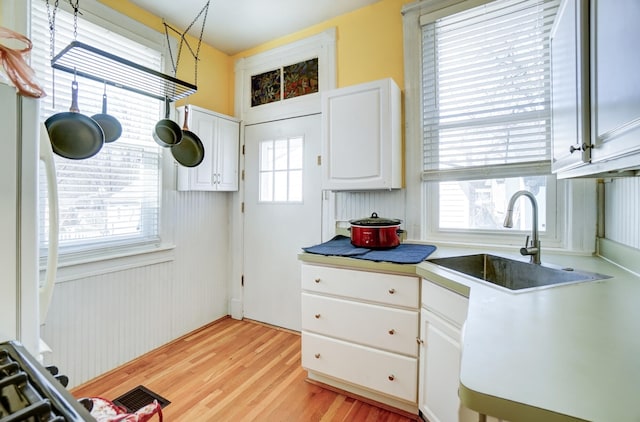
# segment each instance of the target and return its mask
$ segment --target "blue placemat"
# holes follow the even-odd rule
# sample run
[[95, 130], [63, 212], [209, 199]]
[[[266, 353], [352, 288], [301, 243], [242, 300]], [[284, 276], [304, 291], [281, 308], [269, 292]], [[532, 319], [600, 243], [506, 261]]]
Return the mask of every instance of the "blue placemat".
[[392, 249], [376, 250], [371, 250], [365, 254], [352, 256], [352, 258], [361, 259], [379, 262], [383, 261], [387, 262], [403, 264], [415, 264], [423, 261], [436, 250], [436, 246], [431, 245], [409, 244], [401, 244]]
[[352, 245], [349, 237], [338, 235], [326, 242], [309, 247], [303, 248], [304, 252], [332, 256], [349, 256], [360, 255], [370, 251], [368, 248], [358, 248]]
[[404, 264], [415, 264], [423, 261], [432, 253], [437, 249], [432, 245], [408, 244], [401, 244], [395, 248], [376, 250], [365, 248], [361, 248], [353, 246], [349, 237], [338, 235], [332, 239], [319, 245], [303, 248], [305, 252], [330, 256], [342, 256], [379, 262], [383, 261], [388, 262]]

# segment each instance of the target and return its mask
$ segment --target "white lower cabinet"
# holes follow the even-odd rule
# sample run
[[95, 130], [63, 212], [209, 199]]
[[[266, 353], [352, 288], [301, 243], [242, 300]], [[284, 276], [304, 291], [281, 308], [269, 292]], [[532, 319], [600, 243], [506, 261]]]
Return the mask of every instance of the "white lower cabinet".
[[[423, 416], [430, 422], [476, 422], [480, 420], [480, 415], [476, 412], [463, 406], [460, 401], [458, 393], [460, 382], [461, 337], [462, 327], [467, 317], [468, 303], [468, 298], [438, 285], [423, 278], [422, 283], [422, 307], [421, 311], [419, 381], [419, 409]], [[487, 416], [486, 422], [502, 422], [495, 418]]]
[[415, 414], [418, 414], [418, 351], [420, 279], [415, 276], [357, 270], [302, 263], [302, 365], [308, 372], [309, 378]]
[[356, 385], [411, 402], [415, 402], [417, 393], [416, 374], [418, 366], [416, 359], [383, 351], [376, 348], [364, 346], [356, 343], [336, 339], [303, 331], [302, 338], [302, 365], [310, 371], [314, 371], [352, 383]]
[[[476, 422], [481, 420], [479, 414], [463, 406], [458, 396], [461, 352], [461, 331], [467, 316], [468, 298], [430, 281], [416, 276], [360, 270], [302, 262], [302, 281], [302, 365], [308, 372], [309, 379], [415, 414], [420, 414], [429, 422]], [[486, 422], [504, 422], [487, 415]]]
[[460, 343], [460, 328], [453, 325], [429, 310], [423, 309], [421, 316], [421, 339], [423, 343], [420, 360], [420, 409], [430, 422], [447, 422], [451, 421], [470, 422], [478, 422], [478, 414], [461, 405], [458, 396], [461, 348]]
[[478, 414], [461, 405], [458, 394], [461, 350], [461, 330], [466, 318], [468, 299], [463, 296], [423, 279], [422, 291], [420, 368], [419, 407], [424, 416], [431, 422], [478, 422]]

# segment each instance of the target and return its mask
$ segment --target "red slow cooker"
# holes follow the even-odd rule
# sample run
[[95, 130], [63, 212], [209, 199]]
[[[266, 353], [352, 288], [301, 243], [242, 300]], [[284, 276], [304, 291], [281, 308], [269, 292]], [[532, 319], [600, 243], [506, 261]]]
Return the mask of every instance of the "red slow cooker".
[[374, 211], [370, 217], [350, 221], [351, 242], [354, 246], [373, 249], [387, 249], [397, 247], [400, 243], [400, 234], [403, 231], [399, 229], [402, 220], [382, 218], [377, 215]]

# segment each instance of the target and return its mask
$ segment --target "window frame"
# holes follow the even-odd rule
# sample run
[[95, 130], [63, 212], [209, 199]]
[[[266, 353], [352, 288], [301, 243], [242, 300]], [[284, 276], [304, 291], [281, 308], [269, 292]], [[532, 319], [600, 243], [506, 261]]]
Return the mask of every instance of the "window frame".
[[[430, 0], [416, 2], [404, 6], [402, 10], [403, 20], [404, 61], [405, 77], [405, 120], [407, 188], [407, 204], [420, 204], [420, 206], [406, 207], [406, 227], [418, 235], [421, 240], [435, 241], [441, 244], [470, 245], [517, 246], [524, 242], [523, 236], [527, 231], [513, 230], [447, 230], [438, 228], [438, 189], [434, 182], [423, 181], [423, 135], [422, 40], [421, 16], [428, 15], [430, 19], [434, 19], [488, 3], [494, 0]], [[568, 238], [570, 225], [577, 222], [568, 219], [568, 205], [575, 202], [576, 195], [586, 194], [591, 199], [591, 193], [586, 191], [587, 187], [579, 186], [575, 189], [571, 189], [571, 184], [548, 175], [548, 183], [555, 181], [547, 196], [547, 221], [549, 225], [541, 238], [546, 247], [565, 249], [591, 250], [590, 241], [578, 242]], [[492, 174], [489, 170], [485, 178], [491, 178]]]
[[[75, 267], [81, 264], [92, 264], [83, 269], [72, 268], [64, 275], [57, 279], [76, 279], [96, 272], [110, 272], [109, 268], [121, 268], [123, 258], [127, 263], [131, 259], [138, 260], [143, 255], [141, 262], [156, 263], [173, 259], [170, 251], [174, 248], [172, 232], [168, 230], [169, 224], [168, 217], [171, 213], [166, 193], [171, 187], [169, 183], [172, 177], [165, 177], [172, 172], [173, 167], [168, 156], [162, 149], [159, 153], [159, 182], [158, 240], [154, 242], [140, 242], [140, 240], [133, 240], [114, 245], [111, 241], [107, 240], [103, 246], [95, 247], [96, 243], [84, 248], [80, 246], [59, 250], [59, 268]], [[90, 22], [157, 51], [161, 54], [162, 72], [167, 73], [172, 72], [171, 63], [167, 60], [168, 54], [167, 39], [165, 35], [125, 15], [94, 0], [86, 0], [82, 4], [82, 19]], [[58, 7], [68, 13], [73, 13], [71, 6], [65, 2], [60, 2]], [[101, 261], [110, 261], [116, 259], [119, 263], [107, 263], [106, 267], [100, 264]], [[40, 258], [41, 270], [46, 264], [45, 255]], [[177, 45], [176, 41], [170, 38], [171, 48], [175, 49]], [[56, 45], [56, 55], [60, 50], [63, 45]], [[159, 252], [158, 256], [148, 255], [154, 252]], [[159, 113], [158, 119], [165, 117]]]

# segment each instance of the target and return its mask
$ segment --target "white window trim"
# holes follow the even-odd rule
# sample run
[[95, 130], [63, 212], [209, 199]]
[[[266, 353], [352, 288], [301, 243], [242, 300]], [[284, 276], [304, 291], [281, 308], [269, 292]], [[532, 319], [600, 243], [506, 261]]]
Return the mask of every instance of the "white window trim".
[[[419, 234], [419, 239], [433, 241], [440, 244], [489, 246], [494, 249], [507, 248], [511, 251], [513, 247], [523, 243], [523, 233], [519, 231], [495, 233], [475, 233], [435, 232], [429, 227], [427, 214], [434, 211], [428, 208], [438, 204], [429, 200], [435, 192], [422, 184], [422, 169], [422, 60], [421, 55], [415, 53], [422, 51], [421, 42], [421, 16], [429, 14], [431, 18], [486, 3], [492, 0], [423, 0], [405, 5], [402, 10], [403, 20], [404, 73], [405, 85], [404, 95], [405, 103], [405, 160], [407, 204], [420, 204], [420, 206], [406, 206], [405, 227], [409, 232]], [[595, 180], [557, 180], [556, 208], [547, 212], [556, 212], [556, 226], [554, 231], [541, 236], [543, 249], [582, 254], [592, 254], [595, 250], [595, 234], [597, 210]]]
[[[163, 34], [129, 17], [114, 10], [95, 0], [83, 0], [80, 5], [83, 19], [113, 31], [143, 45], [153, 48], [159, 48], [165, 58], [168, 57], [166, 53], [166, 36]], [[61, 1], [58, 7], [70, 13], [74, 12], [68, 2]], [[171, 65], [165, 60], [164, 67], [166, 72], [172, 71]], [[56, 45], [56, 54], [64, 46]], [[50, 2], [53, 8], [53, 0], [50, 0]], [[30, 0], [33, 1], [45, 1], [43, 0]]]
[[[160, 174], [161, 180], [160, 203], [159, 242], [139, 245], [134, 244], [93, 251], [63, 254], [59, 256], [57, 281], [67, 281], [79, 279], [92, 275], [102, 274], [120, 270], [123, 268], [144, 266], [148, 264], [173, 260], [174, 236], [170, 216], [174, 214], [173, 205], [168, 199], [172, 197], [166, 193], [174, 189], [172, 183], [176, 171], [171, 155], [166, 149], [161, 154], [161, 163]], [[151, 28], [94, 0], [84, 0], [81, 5], [82, 19], [103, 27], [141, 44], [161, 51], [163, 58], [163, 73], [172, 74], [173, 70], [170, 62], [166, 35]], [[70, 13], [74, 13], [68, 2], [60, 2], [58, 7]], [[170, 37], [172, 51], [177, 51], [177, 41]], [[65, 46], [56, 45], [56, 54]], [[175, 116], [175, 108], [173, 103], [171, 113]], [[41, 0], [29, 0], [28, 5], [30, 11], [31, 1], [43, 1]], [[41, 270], [45, 269], [42, 263]], [[159, 119], [165, 117], [158, 115]]]

